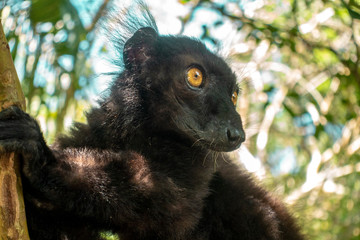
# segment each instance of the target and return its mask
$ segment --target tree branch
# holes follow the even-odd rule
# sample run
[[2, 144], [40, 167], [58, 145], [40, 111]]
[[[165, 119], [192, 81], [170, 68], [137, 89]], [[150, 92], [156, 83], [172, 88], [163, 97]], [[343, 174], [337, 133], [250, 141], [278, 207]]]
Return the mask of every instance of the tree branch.
[[[1, 153], [0, 158], [0, 239], [15, 240], [27, 240], [29, 239], [26, 221], [25, 211], [20, 174], [19, 158], [13, 153]], [[25, 110], [25, 99], [21, 90], [21, 86], [13, 63], [9, 47], [7, 43], [0, 19], [0, 111], [15, 104]]]

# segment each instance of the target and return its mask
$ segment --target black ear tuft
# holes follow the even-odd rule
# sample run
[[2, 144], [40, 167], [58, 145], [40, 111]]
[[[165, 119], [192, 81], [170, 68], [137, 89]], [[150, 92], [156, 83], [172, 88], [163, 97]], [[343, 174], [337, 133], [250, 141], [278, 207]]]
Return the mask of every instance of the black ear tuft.
[[152, 47], [158, 36], [157, 32], [153, 28], [149, 27], [145, 27], [136, 31], [132, 37], [125, 43], [123, 54], [123, 60], [127, 69], [135, 69], [139, 66], [149, 58]]

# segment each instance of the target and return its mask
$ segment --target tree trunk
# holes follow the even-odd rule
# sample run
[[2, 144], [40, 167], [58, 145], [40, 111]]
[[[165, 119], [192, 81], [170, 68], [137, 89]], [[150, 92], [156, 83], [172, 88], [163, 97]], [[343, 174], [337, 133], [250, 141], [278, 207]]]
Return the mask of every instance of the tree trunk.
[[[13, 153], [9, 153], [5, 154], [1, 153], [0, 156], [0, 240], [29, 240], [24, 204], [18, 157]], [[0, 111], [15, 104], [25, 110], [25, 100], [17, 74], [11, 56], [9, 46], [5, 37], [0, 18]]]

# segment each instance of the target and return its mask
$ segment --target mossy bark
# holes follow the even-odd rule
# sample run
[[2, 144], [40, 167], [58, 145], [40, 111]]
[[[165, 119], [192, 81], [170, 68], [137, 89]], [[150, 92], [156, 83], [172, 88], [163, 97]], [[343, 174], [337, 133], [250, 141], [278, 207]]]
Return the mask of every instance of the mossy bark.
[[[19, 159], [15, 153], [0, 153], [0, 240], [13, 240], [18, 239], [25, 240], [29, 240], [25, 211], [20, 174]], [[0, 111], [15, 104], [25, 110], [25, 99], [21, 89], [21, 87], [13, 62], [10, 51], [2, 26], [0, 18]]]

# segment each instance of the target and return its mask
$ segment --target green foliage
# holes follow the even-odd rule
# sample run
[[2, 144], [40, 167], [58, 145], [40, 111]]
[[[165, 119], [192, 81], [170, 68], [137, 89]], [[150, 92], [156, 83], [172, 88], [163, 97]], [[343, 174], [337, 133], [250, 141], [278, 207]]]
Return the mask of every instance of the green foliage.
[[75, 118], [77, 108], [84, 109], [84, 100], [86, 96], [83, 89], [90, 84], [83, 78], [88, 78], [92, 73], [88, 59], [91, 48], [85, 46], [91, 45], [93, 38], [91, 34], [92, 29], [85, 28], [75, 7], [68, 0], [36, 0], [31, 2], [14, 0], [11, 5], [6, 5], [2, 10], [4, 28], [22, 84], [24, 93], [27, 99], [27, 108], [31, 114], [39, 116], [41, 124], [49, 139], [53, 139], [55, 132], [62, 131], [66, 118]]
[[113, 234], [114, 233], [108, 232], [102, 232], [100, 235], [100, 237], [104, 239], [105, 240], [120, 240], [118, 236]]

